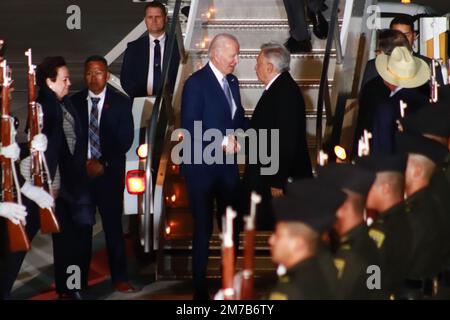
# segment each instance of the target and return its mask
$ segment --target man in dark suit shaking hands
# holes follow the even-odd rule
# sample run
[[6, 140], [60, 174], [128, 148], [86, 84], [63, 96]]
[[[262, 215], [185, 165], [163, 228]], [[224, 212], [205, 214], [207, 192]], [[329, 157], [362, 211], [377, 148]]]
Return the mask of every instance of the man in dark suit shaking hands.
[[[272, 211], [271, 198], [282, 196], [289, 177], [294, 178], [312, 177], [311, 165], [306, 142], [306, 126], [305, 105], [303, 97], [297, 84], [289, 73], [290, 65], [290, 53], [282, 45], [275, 43], [262, 44], [260, 55], [258, 55], [255, 69], [258, 79], [266, 86], [262, 96], [258, 102], [251, 119], [250, 128], [255, 130], [257, 134], [259, 147], [265, 138], [260, 134], [264, 130], [279, 130], [279, 141], [273, 141], [267, 142], [268, 147], [278, 143], [279, 154], [271, 155], [273, 157], [278, 157], [278, 170], [275, 174], [263, 175], [261, 168], [266, 167], [260, 162], [247, 164], [244, 176], [244, 185], [248, 195], [252, 190], [257, 192], [263, 197], [257, 216], [257, 228], [261, 230], [273, 230], [274, 224], [274, 217]], [[268, 133], [267, 137], [272, 137]]]
[[128, 283], [125, 249], [122, 226], [123, 198], [125, 175], [125, 156], [132, 144], [134, 131], [130, 100], [106, 86], [109, 75], [106, 60], [100, 56], [90, 56], [85, 63], [85, 81], [88, 88], [77, 93], [71, 97], [80, 119], [83, 135], [82, 147], [79, 156], [79, 173], [79, 184], [76, 188], [76, 202], [75, 219], [81, 224], [85, 225], [85, 231], [80, 236], [79, 241], [84, 241], [86, 251], [85, 260], [82, 264], [83, 284], [86, 285], [90, 259], [92, 235], [92, 226], [95, 222], [95, 214], [97, 207], [101, 216], [103, 228], [105, 235], [112, 281], [116, 290], [123, 292], [131, 292], [135, 290]]
[[[164, 59], [165, 46], [168, 42], [165, 31], [168, 19], [166, 7], [160, 1], [154, 1], [146, 4], [144, 20], [147, 27], [148, 33], [136, 40], [129, 43], [124, 55], [121, 72], [121, 84], [126, 93], [132, 98], [156, 95], [162, 84], [162, 70]], [[173, 87], [176, 79], [179, 57], [178, 49], [176, 46], [169, 68], [169, 84]]]
[[[219, 218], [223, 215], [226, 207], [231, 204], [236, 197], [239, 181], [238, 168], [236, 160], [229, 164], [227, 160], [233, 159], [239, 147], [234, 135], [227, 135], [227, 130], [235, 130], [243, 127], [244, 117], [244, 110], [241, 103], [238, 80], [232, 73], [238, 63], [239, 43], [234, 36], [227, 34], [219, 34], [212, 40], [209, 50], [209, 62], [201, 69], [190, 76], [186, 82], [183, 91], [181, 110], [181, 126], [190, 136], [191, 141], [190, 159], [182, 164], [182, 172], [186, 179], [189, 201], [194, 220], [193, 249], [193, 273], [195, 294], [194, 299], [208, 299], [206, 275], [209, 251], [209, 241], [212, 234], [214, 200], [217, 200], [217, 213]], [[219, 147], [215, 149], [222, 160], [208, 165], [204, 157], [206, 146], [202, 134], [209, 129], [219, 130], [221, 135], [220, 141], [212, 141]], [[200, 131], [201, 137], [195, 136]], [[202, 128], [198, 130], [200, 124]]]

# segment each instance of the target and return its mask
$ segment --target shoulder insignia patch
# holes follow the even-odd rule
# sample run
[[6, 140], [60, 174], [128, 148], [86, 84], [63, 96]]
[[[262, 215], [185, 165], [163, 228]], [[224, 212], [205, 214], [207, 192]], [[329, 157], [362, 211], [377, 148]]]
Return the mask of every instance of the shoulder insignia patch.
[[385, 239], [385, 235], [382, 231], [375, 229], [370, 229], [369, 231], [369, 235], [376, 244], [377, 248], [381, 248], [383, 244]]
[[345, 268], [345, 264], [346, 264], [344, 259], [341, 259], [338, 258], [334, 259], [334, 264], [338, 272], [338, 278], [339, 280], [342, 276]]
[[279, 292], [272, 292], [269, 297], [269, 300], [288, 300], [288, 296], [286, 294]]

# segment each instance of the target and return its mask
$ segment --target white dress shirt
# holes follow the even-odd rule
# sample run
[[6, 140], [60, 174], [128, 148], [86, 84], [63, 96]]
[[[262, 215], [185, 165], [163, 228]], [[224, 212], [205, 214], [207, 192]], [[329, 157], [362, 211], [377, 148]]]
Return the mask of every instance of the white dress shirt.
[[[223, 81], [224, 77], [226, 80], [226, 76], [221, 73], [214, 65], [212, 62], [209, 62], [209, 66], [210, 66], [217, 80], [222, 88], [222, 90], [224, 90], [223, 85]], [[231, 92], [230, 93], [232, 98], [232, 118], [234, 118], [235, 113], [237, 109], [236, 102], [235, 104], [234, 98], [232, 92]], [[230, 89], [231, 90], [231, 84], [228, 82]]]
[[397, 87], [393, 92], [392, 90], [389, 97], [392, 97], [396, 94], [401, 90], [404, 88], [401, 87]]
[[149, 40], [150, 38], [149, 44], [150, 48], [149, 49], [149, 66], [147, 84], [147, 93], [148, 95], [152, 95], [157, 94], [153, 92], [153, 77], [154, 57], [154, 53], [155, 45], [154, 40], [157, 40], [156, 39], [160, 41], [161, 57], [161, 73], [162, 71], [163, 62], [164, 54], [164, 50], [166, 37], [165, 33], [160, 36], [161, 37], [156, 38], [149, 34]]
[[266, 91], [269, 90], [269, 89], [273, 83], [281, 74], [282, 73], [278, 73], [267, 85], [265, 88]]
[[[105, 99], [106, 93], [106, 86], [100, 94], [96, 95], [88, 89], [87, 103], [88, 105], [88, 126], [89, 126], [92, 107], [92, 103], [91, 98], [100, 98], [100, 100], [97, 105], [98, 111], [98, 118], [99, 130], [100, 128], [100, 121], [103, 107]], [[88, 137], [88, 151], [87, 158], [90, 159], [91, 157], [90, 144], [90, 140]]]

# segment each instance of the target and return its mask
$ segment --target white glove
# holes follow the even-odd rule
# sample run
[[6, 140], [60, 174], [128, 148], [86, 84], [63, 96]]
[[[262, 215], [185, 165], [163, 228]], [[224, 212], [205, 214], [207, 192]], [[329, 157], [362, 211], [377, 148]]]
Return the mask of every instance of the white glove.
[[36, 203], [41, 208], [49, 208], [54, 206], [54, 200], [52, 196], [41, 187], [38, 187], [31, 184], [28, 181], [22, 186], [21, 191], [23, 195], [24, 195]]
[[0, 154], [6, 158], [12, 159], [14, 161], [18, 159], [19, 159], [20, 153], [20, 148], [16, 142], [5, 147], [3, 145], [2, 148], [0, 150]]
[[225, 300], [224, 294], [222, 289], [220, 289], [214, 296], [213, 300]]
[[31, 142], [31, 148], [37, 151], [40, 151], [45, 152], [47, 149], [48, 142], [47, 138], [45, 134], [44, 134], [41, 133], [34, 136]]
[[17, 225], [21, 222], [25, 223], [25, 217], [27, 216], [27, 212], [25, 206], [10, 202], [1, 202], [0, 205], [0, 216], [1, 216], [8, 219], [13, 223]]

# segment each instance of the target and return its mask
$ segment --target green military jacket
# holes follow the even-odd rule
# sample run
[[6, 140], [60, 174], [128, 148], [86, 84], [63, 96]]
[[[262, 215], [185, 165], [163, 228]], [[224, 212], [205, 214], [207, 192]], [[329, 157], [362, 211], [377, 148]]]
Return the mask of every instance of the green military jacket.
[[434, 199], [433, 194], [433, 190], [428, 186], [418, 191], [409, 197], [406, 201], [405, 211], [409, 222], [411, 226], [413, 235], [411, 243], [412, 248], [412, 262], [408, 278], [411, 279], [421, 279], [427, 277], [433, 277], [439, 272], [443, 264], [444, 258], [444, 253], [448, 251], [448, 245], [445, 241], [446, 237], [445, 215], [442, 211], [442, 209]]
[[404, 280], [409, 273], [409, 269], [412, 262], [412, 253], [411, 244], [413, 235], [411, 226], [405, 212], [405, 201], [393, 206], [384, 212], [380, 213], [378, 217], [370, 227], [369, 231], [369, 235], [374, 241], [378, 249], [381, 261], [382, 271], [382, 282], [387, 293], [391, 293], [396, 291], [401, 288]]
[[368, 299], [383, 298], [384, 294], [382, 285], [377, 289], [369, 289], [367, 282], [371, 274], [367, 271], [369, 266], [378, 266], [381, 270], [381, 262], [378, 250], [374, 241], [369, 237], [367, 225], [361, 224], [348, 232], [345, 236], [341, 238], [336, 252], [334, 258], [335, 265], [338, 271], [338, 290], [339, 298], [344, 299]]
[[280, 276], [277, 284], [270, 294], [269, 299], [272, 300], [314, 300], [335, 299], [336, 297], [333, 293], [333, 285], [328, 282], [330, 278], [325, 274], [324, 270], [333, 269], [333, 264], [332, 260], [319, 252], [317, 255], [309, 258], [300, 262], [288, 270], [285, 275]]

